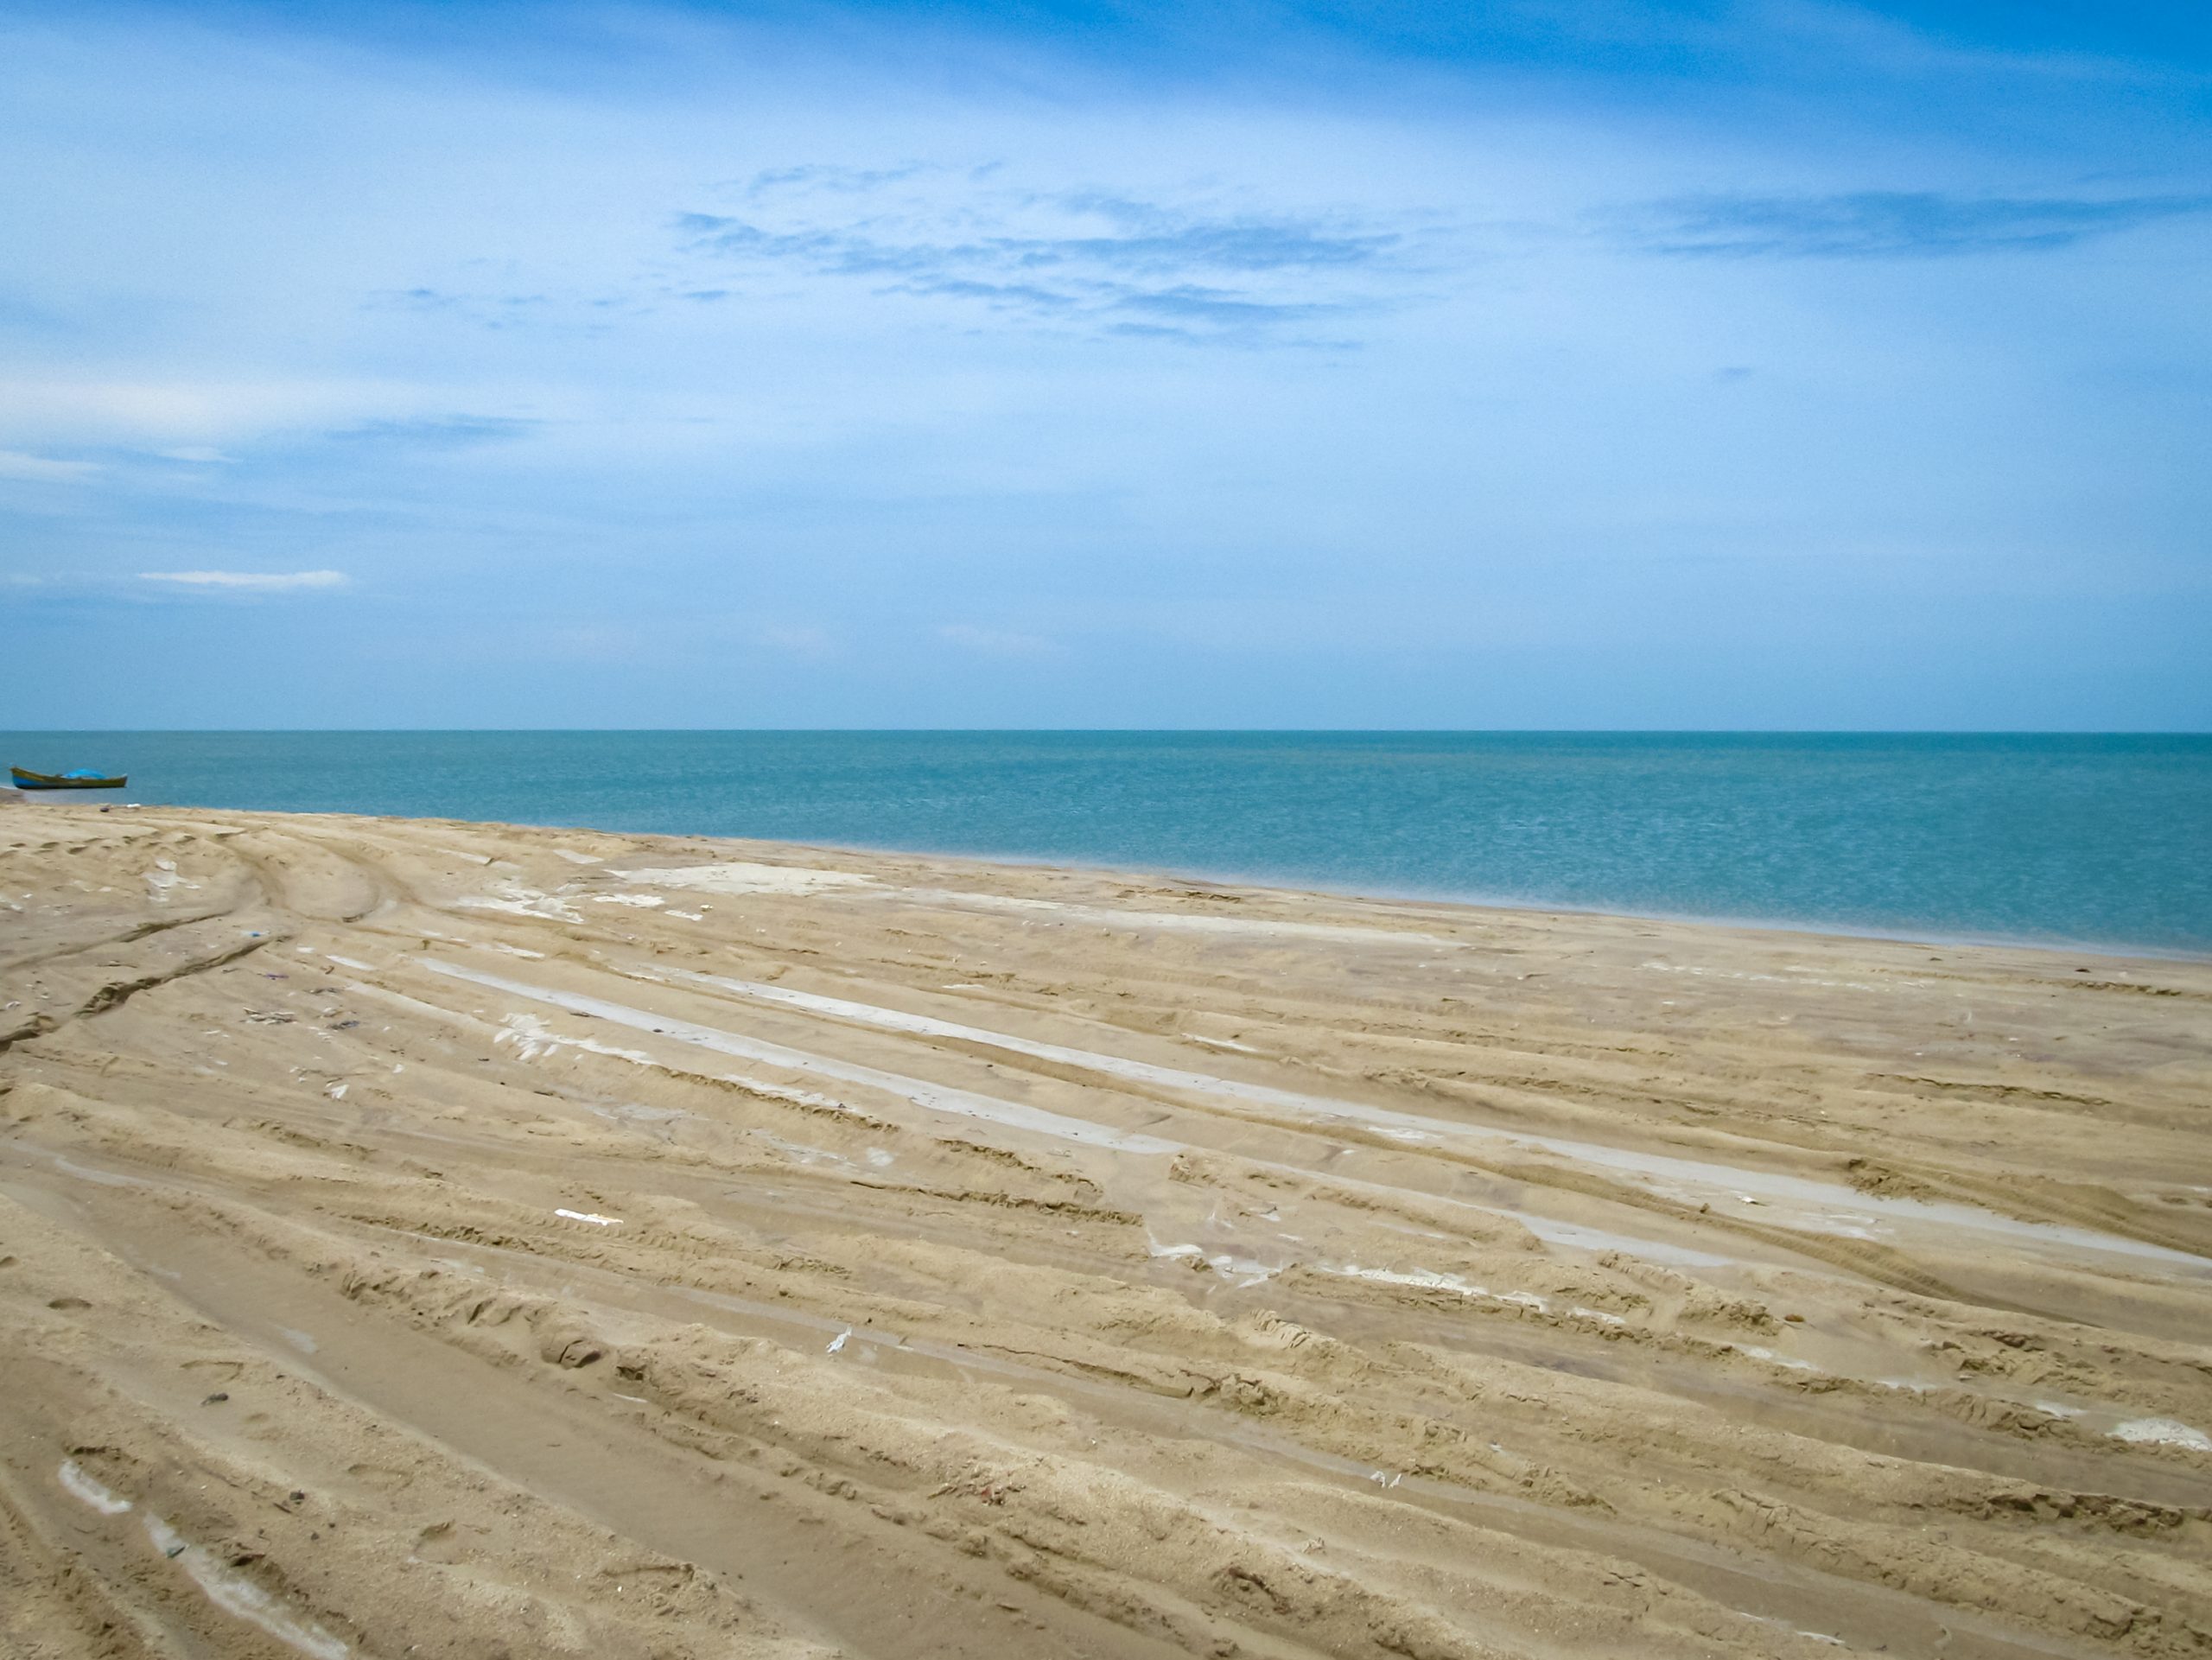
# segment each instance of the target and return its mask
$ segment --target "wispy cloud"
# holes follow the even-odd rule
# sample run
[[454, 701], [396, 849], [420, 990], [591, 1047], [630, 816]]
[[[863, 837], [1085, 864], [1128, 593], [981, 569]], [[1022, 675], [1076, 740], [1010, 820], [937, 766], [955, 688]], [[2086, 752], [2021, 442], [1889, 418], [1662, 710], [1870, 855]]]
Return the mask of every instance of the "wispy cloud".
[[0, 450], [0, 479], [43, 483], [73, 483], [86, 480], [100, 470], [96, 463], [79, 461], [57, 460], [15, 450]]
[[380, 419], [361, 423], [331, 433], [333, 440], [349, 444], [446, 449], [471, 448], [516, 440], [527, 435], [541, 424], [533, 419], [463, 414], [407, 419]]
[[[722, 272], [747, 264], [873, 283], [878, 293], [964, 303], [1040, 326], [1086, 328], [1099, 334], [1141, 332], [1198, 340], [1249, 340], [1280, 333], [1322, 315], [1379, 308], [1384, 283], [1406, 258], [1406, 235], [1384, 226], [1310, 215], [1208, 211], [1096, 190], [1030, 193], [996, 182], [987, 169], [955, 175], [915, 168], [874, 170], [795, 167], [758, 175], [746, 188], [743, 213], [682, 213], [674, 222], [688, 249]], [[719, 288], [692, 291], [695, 298], [727, 292]], [[1140, 329], [1128, 324], [1133, 312], [1147, 320]]]
[[420, 406], [421, 395], [404, 384], [372, 375], [331, 378], [273, 373], [225, 380], [173, 379], [94, 373], [81, 375], [66, 372], [0, 378], [0, 435], [16, 445], [128, 448], [147, 453], [193, 452], [182, 459], [222, 456], [224, 446], [245, 443], [274, 433], [327, 430]]
[[408, 313], [419, 317], [442, 317], [454, 322], [491, 330], [604, 332], [626, 318], [645, 315], [652, 308], [650, 296], [640, 296], [620, 280], [609, 280], [582, 287], [562, 284], [522, 292], [488, 289], [422, 286], [372, 291], [362, 302], [369, 311]]
[[1628, 216], [1630, 238], [1654, 252], [1690, 257], [1871, 258], [1945, 257], [1992, 252], [2051, 251], [2152, 222], [2212, 211], [2212, 195], [2164, 195], [2118, 198], [2053, 197], [2036, 198], [1975, 197], [1929, 192], [1878, 191], [1827, 195], [1692, 197], [1651, 203]]
[[345, 573], [332, 569], [270, 573], [206, 569], [170, 572], [140, 572], [138, 581], [193, 588], [262, 591], [340, 588], [348, 585], [350, 579]]
[[756, 175], [744, 186], [747, 196], [756, 199], [791, 191], [807, 190], [853, 194], [868, 193], [887, 184], [905, 181], [929, 170], [921, 163], [911, 162], [887, 169], [857, 169], [831, 164], [809, 164], [766, 170]]
[[1232, 291], [1185, 283], [1171, 289], [1129, 294], [1114, 301], [1116, 308], [1183, 322], [1197, 322], [1226, 329], [1252, 324], [1306, 320], [1328, 315], [1347, 308], [1340, 304], [1257, 302]]

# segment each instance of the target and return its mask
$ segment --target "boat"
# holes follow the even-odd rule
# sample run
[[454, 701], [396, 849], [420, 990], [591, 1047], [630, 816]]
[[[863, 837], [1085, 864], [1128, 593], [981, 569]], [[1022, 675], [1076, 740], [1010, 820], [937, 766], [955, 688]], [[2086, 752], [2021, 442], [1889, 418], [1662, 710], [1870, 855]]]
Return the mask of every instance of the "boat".
[[76, 769], [57, 775], [44, 774], [12, 766], [10, 770], [14, 785], [20, 790], [90, 789], [122, 788], [127, 785], [127, 776], [109, 776], [83, 769]]

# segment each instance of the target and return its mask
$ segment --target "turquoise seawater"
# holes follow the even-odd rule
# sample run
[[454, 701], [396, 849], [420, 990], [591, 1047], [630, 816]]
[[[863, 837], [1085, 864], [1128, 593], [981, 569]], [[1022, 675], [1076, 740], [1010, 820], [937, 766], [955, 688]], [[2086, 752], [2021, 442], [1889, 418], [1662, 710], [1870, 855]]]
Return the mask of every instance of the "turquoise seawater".
[[2212, 953], [2212, 736], [1291, 733], [264, 733], [0, 734], [7, 761], [48, 773], [81, 766], [132, 774], [126, 799], [181, 805], [440, 817], [643, 831], [696, 833], [1106, 865], [1395, 894], [1868, 931], [1922, 938], [1991, 938]]

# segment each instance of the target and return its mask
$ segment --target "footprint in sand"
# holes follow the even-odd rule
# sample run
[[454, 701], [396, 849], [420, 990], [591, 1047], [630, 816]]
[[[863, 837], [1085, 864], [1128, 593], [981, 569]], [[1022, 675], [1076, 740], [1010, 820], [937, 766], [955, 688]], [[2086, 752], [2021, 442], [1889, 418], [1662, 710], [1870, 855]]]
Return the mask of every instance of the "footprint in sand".
[[365, 1485], [383, 1492], [397, 1492], [412, 1485], [414, 1478], [406, 1472], [386, 1466], [361, 1463], [348, 1466], [346, 1473]]
[[412, 1551], [413, 1557], [423, 1561], [442, 1564], [454, 1564], [467, 1561], [473, 1554], [455, 1523], [448, 1519], [424, 1527], [418, 1535]]

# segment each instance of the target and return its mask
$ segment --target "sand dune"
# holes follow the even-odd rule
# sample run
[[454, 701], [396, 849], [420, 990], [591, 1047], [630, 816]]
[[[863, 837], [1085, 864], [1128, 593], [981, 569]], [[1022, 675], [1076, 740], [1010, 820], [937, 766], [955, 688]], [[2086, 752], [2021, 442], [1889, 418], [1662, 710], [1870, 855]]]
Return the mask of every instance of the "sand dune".
[[0, 1653], [29, 1656], [1217, 1656], [2203, 1655], [2212, 1639], [2212, 965], [1553, 916], [700, 839], [52, 804], [0, 816]]

